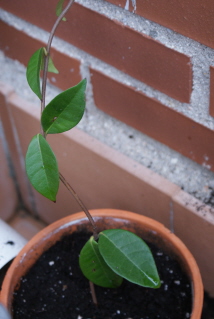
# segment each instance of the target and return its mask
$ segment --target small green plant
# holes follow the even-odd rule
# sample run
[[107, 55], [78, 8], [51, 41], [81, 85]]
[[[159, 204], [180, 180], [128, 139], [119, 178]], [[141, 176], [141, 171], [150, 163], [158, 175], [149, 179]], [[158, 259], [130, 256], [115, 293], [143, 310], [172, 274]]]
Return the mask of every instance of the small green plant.
[[[50, 56], [50, 50], [53, 37], [56, 29], [60, 22], [66, 20], [64, 16], [75, 0], [70, 0], [64, 10], [63, 7], [64, 0], [60, 0], [57, 5], [56, 12], [58, 17], [50, 34], [49, 40], [46, 48], [41, 48], [34, 53], [30, 59], [27, 68], [27, 80], [32, 91], [37, 95], [41, 102], [41, 131], [33, 137], [29, 145], [26, 155], [26, 171], [30, 181], [34, 188], [41, 194], [50, 200], [55, 202], [60, 180], [74, 197], [86, 214], [92, 226], [93, 231], [93, 235], [87, 242], [81, 251], [79, 259], [80, 268], [89, 281], [104, 287], [119, 287], [124, 279], [139, 285], [147, 287], [156, 288], [160, 287], [160, 280], [152, 254], [146, 243], [140, 238], [133, 233], [125, 230], [117, 229], [112, 229], [103, 231], [98, 234], [95, 222], [87, 209], [77, 194], [59, 171], [56, 158], [49, 144], [46, 139], [49, 134], [58, 134], [70, 130], [78, 124], [84, 114], [85, 106], [85, 101], [86, 79], [83, 80], [75, 86], [61, 93], [52, 100], [49, 104], [45, 106], [45, 97], [47, 77], [47, 72], [51, 72], [58, 73]], [[40, 84], [40, 71], [43, 70], [42, 87]]]

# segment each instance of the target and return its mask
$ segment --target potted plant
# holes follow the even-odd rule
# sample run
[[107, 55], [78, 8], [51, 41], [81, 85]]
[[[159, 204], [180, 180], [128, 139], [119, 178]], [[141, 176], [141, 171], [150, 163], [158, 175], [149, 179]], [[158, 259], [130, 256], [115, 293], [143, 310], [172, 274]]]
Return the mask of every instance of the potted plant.
[[[116, 288], [121, 290], [133, 291], [132, 283], [145, 288], [140, 291], [140, 299], [131, 307], [138, 308], [142, 302], [142, 294], [149, 295], [152, 287], [157, 292], [162, 283], [152, 254], [151, 249], [167, 260], [173, 256], [182, 269], [186, 271], [190, 281], [186, 285], [190, 291], [193, 284], [192, 294], [194, 298], [186, 313], [181, 315], [194, 319], [200, 318], [203, 299], [203, 291], [200, 273], [192, 256], [181, 242], [172, 233], [157, 222], [136, 214], [111, 210], [101, 210], [89, 212], [77, 194], [58, 169], [57, 161], [53, 152], [46, 139], [47, 135], [65, 132], [78, 124], [84, 114], [86, 79], [82, 80], [79, 84], [61, 93], [45, 107], [45, 96], [47, 76], [47, 72], [58, 72], [50, 57], [51, 43], [56, 29], [61, 20], [65, 20], [64, 16], [75, 0], [70, 0], [64, 10], [63, 7], [64, 0], [60, 0], [57, 5], [56, 13], [58, 17], [50, 34], [49, 40], [46, 48], [41, 48], [34, 53], [29, 62], [27, 69], [27, 80], [31, 88], [41, 101], [41, 131], [30, 142], [26, 156], [26, 169], [30, 182], [37, 191], [50, 200], [55, 201], [58, 190], [60, 179], [82, 208], [83, 212], [63, 219], [49, 226], [34, 237], [16, 257], [7, 274], [1, 291], [1, 302], [10, 310], [16, 307], [17, 302], [20, 307], [20, 298], [16, 303], [17, 286], [20, 286], [23, 309], [26, 301], [22, 295], [26, 289], [22, 287], [24, 282], [31, 281], [27, 276], [33, 271], [47, 253], [54, 249], [59, 242], [69, 241], [70, 236], [74, 236], [78, 233], [90, 237], [80, 252], [79, 261], [79, 266], [82, 272], [89, 281], [92, 298], [92, 307], [96, 307], [95, 318], [126, 318], [127, 310], [122, 315], [120, 309], [101, 315], [102, 305], [98, 300], [94, 285], [100, 285], [108, 295], [110, 289], [114, 300], [115, 294], [111, 288]], [[35, 318], [48, 318], [50, 311], [44, 305], [38, 310], [33, 311]], [[160, 306], [156, 306], [150, 316], [145, 312], [145, 318], [167, 318], [167, 314], [162, 315], [157, 313]], [[53, 260], [49, 260], [48, 266], [52, 267], [60, 257], [56, 256]], [[42, 91], [40, 87], [40, 70], [43, 70]], [[131, 286], [122, 284], [124, 278], [131, 282]], [[67, 284], [64, 282], [61, 293], [67, 290]], [[180, 286], [180, 279], [174, 279], [174, 284]], [[81, 314], [73, 314], [73, 318], [83, 318]], [[168, 283], [164, 282], [164, 290], [168, 291]], [[134, 318], [141, 318], [141, 313], [133, 315]], [[67, 318], [60, 313], [55, 318]], [[26, 299], [30, 293], [35, 288], [29, 288]], [[29, 314], [30, 309], [27, 308], [25, 317]], [[178, 314], [174, 314], [172, 318], [178, 318]], [[173, 306], [177, 312], [180, 307]], [[48, 267], [46, 273], [52, 273]], [[73, 296], [78, 293], [76, 291], [72, 291]], [[59, 300], [55, 309], [59, 309]], [[187, 293], [180, 291], [180, 296]], [[72, 237], [71, 246], [75, 243]], [[181, 251], [185, 252], [185, 256], [181, 255]], [[165, 308], [169, 300], [162, 306]], [[22, 309], [20, 315], [24, 319]], [[154, 243], [157, 248], [151, 248]], [[99, 290], [99, 296], [104, 292]], [[43, 270], [39, 268], [40, 275]], [[78, 238], [76, 242], [82, 242]], [[168, 268], [165, 264], [162, 268]], [[16, 318], [20, 318], [16, 312]], [[40, 289], [46, 291], [45, 287]], [[150, 244], [150, 249], [146, 243]], [[79, 254], [75, 250], [74, 254]], [[128, 316], [132, 316], [132, 311]], [[50, 318], [54, 318], [52, 313]], [[158, 305], [163, 303], [159, 301]]]
[[[91, 211], [92, 215], [96, 222], [98, 230], [115, 228], [123, 229], [135, 232], [149, 242], [153, 242], [157, 246], [162, 248], [157, 253], [161, 259], [166, 257], [162, 255], [162, 250], [175, 257], [186, 271], [190, 280], [192, 287], [192, 305], [191, 316], [189, 313], [189, 318], [194, 319], [201, 317], [201, 313], [203, 298], [203, 289], [199, 271], [194, 259], [191, 254], [182, 242], [172, 233], [161, 224], [149, 218], [137, 214], [116, 210], [105, 209]], [[19, 283], [20, 279], [43, 253], [62, 238], [78, 230], [91, 231], [91, 226], [83, 212], [81, 212], [64, 218], [50, 225], [37, 234], [24, 248], [15, 259], [7, 274], [3, 285], [1, 299], [4, 305], [10, 310], [13, 299], [13, 293]], [[158, 300], [151, 299], [149, 304], [156, 304], [156, 311], [162, 306], [158, 304], [164, 302], [159, 300], [160, 295], [167, 294], [166, 287], [167, 283], [160, 270], [160, 278], [165, 280], [160, 289], [152, 289], [142, 288], [141, 293], [136, 304], [143, 303], [148, 293], [153, 292], [158, 293]], [[176, 310], [179, 303], [179, 295], [181, 292], [177, 283], [174, 283], [175, 279], [169, 268], [167, 276], [174, 286], [175, 290], [175, 297], [165, 301], [165, 308], [174, 298], [175, 304], [173, 307]], [[57, 257], [53, 258], [49, 258], [46, 263], [47, 268], [50, 272], [54, 272], [52, 262], [57, 263]], [[58, 293], [63, 296], [68, 290], [63, 291], [63, 286], [69, 285], [70, 279], [73, 285], [72, 276], [65, 283], [61, 277], [61, 291]], [[102, 294], [96, 286], [98, 305], [98, 309], [104, 307], [100, 299]], [[68, 270], [68, 278], [71, 270], [71, 272], [75, 272], [73, 266], [69, 262], [65, 265]], [[88, 291], [88, 299], [89, 305], [96, 313], [96, 307], [93, 308], [91, 297]], [[114, 299], [120, 299], [120, 294], [118, 297], [111, 288], [110, 295]], [[70, 307], [72, 296], [78, 294], [76, 290], [72, 292], [68, 304]], [[180, 318], [176, 312], [170, 318]], [[135, 297], [134, 288], [139, 286], [131, 285], [132, 291]], [[41, 267], [40, 272], [46, 272], [46, 268]], [[79, 251], [74, 257], [77, 261]], [[36, 283], [32, 282], [33, 286], [32, 291]], [[58, 263], [63, 263], [61, 258]], [[63, 298], [59, 297], [62, 303]], [[81, 303], [79, 299], [79, 309]], [[134, 318], [141, 318], [140, 314], [139, 316]], [[92, 318], [89, 316], [82, 318]], [[127, 317], [117, 317], [120, 318], [129, 318]], [[123, 285], [121, 290], [125, 289]], [[26, 283], [31, 280], [27, 279]], [[25, 283], [23, 288], [25, 291]], [[80, 294], [84, 294], [83, 290]], [[157, 318], [153, 314], [153, 318]]]

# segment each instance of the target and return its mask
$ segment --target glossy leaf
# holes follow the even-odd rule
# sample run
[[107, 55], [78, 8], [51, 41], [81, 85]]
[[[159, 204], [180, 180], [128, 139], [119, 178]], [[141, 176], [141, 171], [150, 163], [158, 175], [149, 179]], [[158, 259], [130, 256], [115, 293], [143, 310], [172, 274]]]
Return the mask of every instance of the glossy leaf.
[[85, 107], [85, 98], [86, 80], [82, 80], [79, 84], [63, 92], [58, 95], [47, 105], [42, 114], [41, 120], [44, 131], [48, 134], [61, 133], [69, 130], [78, 124], [82, 117], [84, 113]]
[[26, 74], [27, 80], [29, 85], [32, 90], [39, 98], [40, 99], [42, 98], [40, 86], [40, 75], [41, 65], [44, 54], [44, 50], [45, 49], [41, 48], [35, 52], [31, 57], [28, 64]]
[[123, 280], [123, 278], [119, 276], [109, 268], [109, 267], [105, 262], [100, 253], [98, 247], [98, 243], [94, 240], [92, 236], [87, 242], [82, 249], [80, 254], [79, 261], [80, 267], [83, 273], [87, 279], [91, 281], [95, 284], [104, 287], [111, 288], [115, 288], [120, 286]]
[[98, 245], [100, 253], [109, 267], [122, 277], [132, 282], [145, 287], [157, 288], [160, 287], [160, 281], [155, 263], [151, 252], [149, 248], [145, 242], [140, 238], [131, 232], [119, 229], [112, 229], [110, 230], [106, 230], [100, 233]]
[[[59, 0], [56, 7], [56, 15], [58, 16], [62, 13], [63, 9], [63, 4], [65, 0]], [[66, 21], [66, 19], [64, 16], [62, 20], [65, 21]]]
[[59, 186], [59, 175], [57, 162], [54, 154], [51, 148], [48, 143], [45, 139], [41, 134], [36, 134], [38, 135], [34, 136], [29, 145], [26, 155], [26, 170], [29, 180], [36, 190], [44, 196], [53, 201], [55, 201]]

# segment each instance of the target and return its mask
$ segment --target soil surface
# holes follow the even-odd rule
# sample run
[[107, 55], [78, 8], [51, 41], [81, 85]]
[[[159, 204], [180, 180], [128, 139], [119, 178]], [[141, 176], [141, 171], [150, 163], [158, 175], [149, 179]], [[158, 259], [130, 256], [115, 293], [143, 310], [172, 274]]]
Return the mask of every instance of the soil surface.
[[13, 305], [14, 315], [14, 319], [125, 319], [153, 319], [157, 318], [166, 319], [181, 319], [190, 318], [191, 309], [192, 305], [191, 300], [191, 287], [188, 279], [181, 269], [178, 263], [154, 246], [149, 244], [154, 256], [162, 283], [161, 289], [151, 289], [138, 286], [126, 281], [117, 289], [106, 289], [95, 286], [98, 303], [98, 308], [92, 302], [88, 281], [83, 276], [79, 268], [78, 261], [78, 256], [81, 249], [90, 236], [82, 233], [76, 233], [65, 237], [46, 252], [42, 256], [22, 280], [20, 288], [14, 295], [14, 301]]

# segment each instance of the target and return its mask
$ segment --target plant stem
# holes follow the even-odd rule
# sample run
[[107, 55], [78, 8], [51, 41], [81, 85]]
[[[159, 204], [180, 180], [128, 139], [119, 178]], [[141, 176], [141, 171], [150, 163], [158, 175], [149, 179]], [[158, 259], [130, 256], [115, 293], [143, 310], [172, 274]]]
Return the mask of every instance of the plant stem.
[[[50, 33], [50, 34], [46, 49], [46, 53], [44, 59], [44, 68], [42, 82], [42, 90], [41, 109], [41, 115], [45, 107], [45, 102], [46, 88], [47, 80], [48, 66], [50, 51], [51, 46], [54, 35], [57, 28], [62, 19], [67, 12], [70, 8], [74, 2], [74, 0], [70, 0], [68, 4], [59, 16], [56, 21]], [[41, 124], [41, 133], [45, 139], [46, 135]]]
[[73, 196], [76, 200], [85, 213], [91, 224], [93, 229], [93, 236], [96, 241], [98, 239], [98, 235], [97, 228], [93, 219], [91, 215], [86, 207], [77, 194], [71, 186], [66, 180], [61, 173], [59, 173], [60, 179], [65, 186]]
[[96, 294], [95, 289], [93, 282], [89, 281], [90, 289], [92, 297], [93, 302], [97, 307], [98, 305]]
[[[47, 44], [46, 51], [44, 58], [44, 68], [42, 80], [42, 89], [41, 110], [41, 115], [43, 114], [42, 113], [45, 108], [45, 100], [47, 81], [48, 65], [52, 41], [57, 28], [62, 19], [68, 11], [74, 2], [76, 0], [70, 0], [69, 2], [57, 19], [50, 33], [49, 39]], [[98, 238], [98, 234], [96, 226], [94, 221], [91, 215], [79, 197], [71, 186], [66, 180], [63, 176], [63, 175], [59, 173], [60, 177], [60, 179], [62, 182], [73, 196], [76, 200], [85, 213], [91, 224], [93, 229], [93, 235], [96, 241]], [[46, 134], [43, 129], [42, 124], [40, 130], [44, 138], [46, 138]]]

